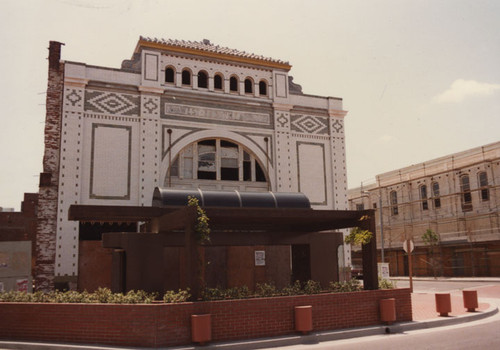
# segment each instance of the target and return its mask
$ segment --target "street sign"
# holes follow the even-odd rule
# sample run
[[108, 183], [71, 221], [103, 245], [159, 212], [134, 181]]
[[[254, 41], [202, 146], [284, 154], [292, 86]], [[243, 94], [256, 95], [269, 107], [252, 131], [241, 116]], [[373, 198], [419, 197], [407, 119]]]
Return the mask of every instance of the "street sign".
[[410, 292], [413, 293], [413, 289], [412, 270], [412, 252], [414, 249], [414, 244], [412, 240], [408, 239], [403, 242], [403, 248], [406, 253], [408, 253], [408, 266], [409, 276], [410, 288]]
[[409, 253], [413, 252], [414, 248], [414, 244], [412, 240], [405, 240], [403, 243], [403, 248], [406, 253]]

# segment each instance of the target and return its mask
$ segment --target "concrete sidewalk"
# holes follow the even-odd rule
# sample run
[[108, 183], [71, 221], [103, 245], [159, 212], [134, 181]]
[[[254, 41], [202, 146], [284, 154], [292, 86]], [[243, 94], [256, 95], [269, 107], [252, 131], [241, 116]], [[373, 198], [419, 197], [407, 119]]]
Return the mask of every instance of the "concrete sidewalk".
[[[383, 334], [392, 333], [401, 333], [407, 331], [445, 326], [474, 321], [495, 315], [498, 311], [500, 304], [500, 284], [473, 288], [478, 291], [479, 307], [475, 312], [469, 312], [464, 308], [461, 291], [451, 292], [452, 311], [448, 317], [441, 317], [436, 311], [434, 293], [412, 293], [412, 301], [413, 321], [393, 324], [388, 326], [382, 325], [318, 332], [313, 332], [308, 335], [295, 335], [279, 337], [219, 343], [213, 343], [203, 346], [185, 346], [169, 348], [178, 350], [199, 349], [233, 349], [237, 350], [258, 349], [276, 347], [284, 347], [294, 345], [315, 344], [328, 341]], [[87, 345], [53, 344], [45, 343], [0, 341], [0, 349], [36, 349], [79, 350], [87, 349], [104, 350], [131, 349], [144, 349], [139, 348]]]

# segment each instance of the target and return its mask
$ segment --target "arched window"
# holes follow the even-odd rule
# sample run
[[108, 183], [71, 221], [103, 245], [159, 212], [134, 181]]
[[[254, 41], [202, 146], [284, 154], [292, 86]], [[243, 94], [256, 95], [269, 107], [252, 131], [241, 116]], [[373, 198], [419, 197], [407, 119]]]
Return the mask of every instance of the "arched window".
[[221, 75], [220, 74], [216, 74], [214, 77], [214, 89], [218, 90], [222, 90], [223, 88], [223, 79]]
[[250, 94], [254, 93], [253, 92], [253, 83], [252, 79], [248, 78], [246, 78], [244, 82], [245, 89], [245, 93]]
[[175, 81], [175, 72], [173, 68], [171, 67], [167, 67], [165, 71], [165, 82], [168, 83], [174, 83]]
[[480, 192], [481, 200], [484, 201], [488, 201], [489, 199], [488, 179], [487, 174], [486, 172], [480, 172], [478, 175], [478, 181], [480, 188]]
[[464, 175], [460, 176], [460, 184], [462, 208], [463, 211], [471, 211], [472, 209], [472, 198], [470, 188], [470, 183], [469, 176], [467, 175]]
[[440, 208], [441, 206], [440, 196], [440, 192], [439, 183], [437, 182], [433, 182], [432, 185], [432, 195], [435, 209]]
[[198, 87], [201, 88], [208, 88], [208, 76], [206, 72], [205, 71], [202, 71], [198, 72]]
[[398, 215], [398, 207], [397, 192], [395, 191], [391, 191], [390, 193], [391, 211], [392, 215]]
[[421, 202], [422, 204], [422, 210], [428, 210], [427, 191], [427, 186], [425, 185], [421, 185], [419, 188]]
[[263, 80], [262, 79], [259, 83], [259, 95], [262, 96], [267, 96], [267, 83]]
[[191, 73], [188, 69], [184, 69], [182, 72], [182, 85], [191, 85]]
[[[232, 181], [260, 183], [267, 183], [267, 178], [266, 173], [260, 163], [250, 151], [243, 146], [232, 141], [221, 139], [206, 139], [194, 143], [184, 148], [174, 160], [171, 166], [170, 174], [173, 178], [174, 182], [180, 180], [189, 180], [182, 183], [209, 180]], [[263, 184], [262, 189], [264, 190], [268, 187]]]
[[239, 91], [238, 90], [238, 84], [239, 86], [238, 78], [234, 76], [231, 76], [230, 79], [230, 91], [235, 92]]

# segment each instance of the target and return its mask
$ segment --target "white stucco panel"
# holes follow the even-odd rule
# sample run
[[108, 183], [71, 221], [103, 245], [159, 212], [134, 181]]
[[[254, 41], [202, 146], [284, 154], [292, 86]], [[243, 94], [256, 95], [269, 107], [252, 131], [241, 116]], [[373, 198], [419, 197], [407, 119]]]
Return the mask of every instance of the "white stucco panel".
[[130, 156], [131, 128], [127, 127], [110, 126], [95, 124], [93, 128], [93, 144], [91, 178], [91, 183], [90, 196], [95, 198], [104, 197], [111, 197], [127, 199], [130, 195]]
[[326, 190], [325, 153], [325, 148], [323, 144], [302, 143], [300, 141], [297, 145], [298, 157], [298, 165], [299, 191], [303, 193], [307, 196], [312, 204], [326, 204], [327, 200]]

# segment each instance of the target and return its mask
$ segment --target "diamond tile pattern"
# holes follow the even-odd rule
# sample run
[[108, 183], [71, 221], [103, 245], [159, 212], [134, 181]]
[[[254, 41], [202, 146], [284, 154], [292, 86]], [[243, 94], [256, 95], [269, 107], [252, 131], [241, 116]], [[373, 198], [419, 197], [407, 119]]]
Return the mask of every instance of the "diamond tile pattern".
[[129, 116], [139, 116], [139, 96], [129, 95], [110, 92], [95, 91], [87, 90], [85, 94], [85, 110], [100, 113]]
[[328, 135], [328, 124], [326, 118], [318, 117], [307, 115], [292, 115], [291, 124], [291, 129], [294, 131], [303, 133], [324, 135]]

